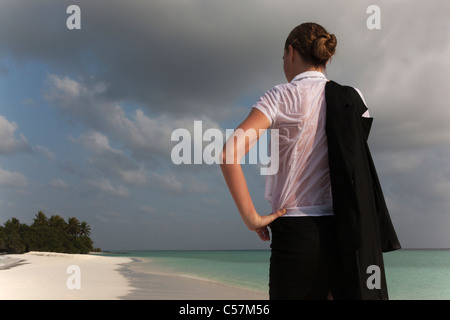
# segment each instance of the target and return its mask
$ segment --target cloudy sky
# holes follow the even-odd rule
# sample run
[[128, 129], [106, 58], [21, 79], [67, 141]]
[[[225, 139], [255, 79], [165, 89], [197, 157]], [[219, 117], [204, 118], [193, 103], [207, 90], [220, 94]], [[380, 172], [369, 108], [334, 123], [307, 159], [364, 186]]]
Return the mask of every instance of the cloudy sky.
[[[448, 74], [450, 70], [450, 3], [446, 1], [358, 1], [174, 0], [122, 1], [0, 0], [0, 224], [13, 216], [29, 224], [40, 209], [48, 215], [75, 216], [91, 225], [94, 245], [103, 249], [267, 249], [269, 244], [260, 241], [256, 234], [247, 230], [240, 218], [217, 165], [174, 165], [171, 159], [173, 129], [186, 128], [194, 137], [193, 121], [202, 121], [202, 128], [233, 129], [244, 119], [253, 104], [267, 89], [286, 81], [282, 69], [282, 50], [287, 34], [299, 23], [312, 21], [320, 23], [338, 38], [337, 53], [327, 71], [327, 78], [357, 87], [363, 92], [374, 122], [369, 141], [392, 218], [404, 248], [450, 247], [450, 123]], [[243, 165], [255, 204], [262, 215], [271, 209], [263, 196], [264, 180], [256, 165]], [[81, 30], [68, 30], [66, 8], [73, 3], [81, 8]], [[381, 29], [367, 29], [367, 6], [377, 4], [381, 11]]]

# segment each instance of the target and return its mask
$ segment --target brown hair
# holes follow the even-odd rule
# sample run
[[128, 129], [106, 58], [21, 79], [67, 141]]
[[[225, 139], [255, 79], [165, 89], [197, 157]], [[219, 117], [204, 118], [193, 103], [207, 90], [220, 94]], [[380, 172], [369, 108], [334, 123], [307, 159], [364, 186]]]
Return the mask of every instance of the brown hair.
[[289, 44], [293, 47], [307, 63], [310, 63], [317, 67], [325, 68], [328, 61], [334, 55], [337, 43], [336, 36], [327, 32], [325, 28], [318, 24], [314, 23], [304, 23], [299, 25], [292, 30], [288, 36], [285, 43], [285, 50], [288, 50]]

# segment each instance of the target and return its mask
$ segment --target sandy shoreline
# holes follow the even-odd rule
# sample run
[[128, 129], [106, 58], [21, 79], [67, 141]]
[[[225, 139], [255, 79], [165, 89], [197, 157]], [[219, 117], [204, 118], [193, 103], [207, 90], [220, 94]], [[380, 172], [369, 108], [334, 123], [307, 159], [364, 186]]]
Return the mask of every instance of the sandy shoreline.
[[93, 255], [66, 254], [42, 252], [31, 252], [21, 255], [7, 255], [8, 259], [19, 261], [15, 266], [0, 270], [0, 299], [23, 300], [66, 300], [115, 299], [128, 293], [132, 290], [126, 278], [120, 275], [118, 270], [122, 264], [130, 262], [130, 258], [112, 257], [105, 257]]
[[126, 296], [120, 297], [121, 299], [142, 300], [268, 300], [268, 294], [263, 292], [255, 291], [249, 289], [241, 288], [184, 276], [167, 273], [163, 270], [159, 270], [155, 268], [150, 271], [143, 272], [139, 265], [139, 258], [136, 262], [123, 265], [120, 271], [128, 280], [133, 289]]
[[22, 255], [9, 255], [1, 257], [0, 270], [0, 300], [109, 300], [113, 299], [136, 300], [263, 300], [268, 298], [267, 294], [195, 279], [186, 278], [181, 276], [143, 272], [137, 268], [138, 260], [122, 257], [110, 257], [99, 255], [85, 255], [39, 252], [30, 252]]

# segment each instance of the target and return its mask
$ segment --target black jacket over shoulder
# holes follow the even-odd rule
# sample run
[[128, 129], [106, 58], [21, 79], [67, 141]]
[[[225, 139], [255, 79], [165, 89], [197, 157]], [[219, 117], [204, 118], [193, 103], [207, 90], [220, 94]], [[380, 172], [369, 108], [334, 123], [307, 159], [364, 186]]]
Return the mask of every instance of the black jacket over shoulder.
[[340, 272], [333, 294], [335, 299], [388, 299], [387, 289], [382, 252], [387, 252], [401, 248], [388, 211], [378, 177], [367, 142], [373, 119], [362, 117], [367, 108], [356, 90], [348, 86], [343, 86], [333, 81], [328, 81], [325, 88], [325, 95], [327, 108], [326, 115], [326, 131], [328, 142], [329, 163], [333, 202], [338, 242], [341, 257]]

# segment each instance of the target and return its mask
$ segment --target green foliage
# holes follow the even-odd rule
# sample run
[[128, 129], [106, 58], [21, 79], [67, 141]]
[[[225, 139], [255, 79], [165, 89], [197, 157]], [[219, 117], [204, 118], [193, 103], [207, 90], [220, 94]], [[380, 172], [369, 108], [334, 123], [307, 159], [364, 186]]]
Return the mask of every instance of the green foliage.
[[93, 250], [93, 241], [89, 238], [91, 227], [84, 221], [80, 223], [78, 219], [74, 217], [69, 218], [67, 222], [59, 215], [51, 216], [49, 219], [41, 210], [35, 216], [31, 225], [22, 224], [18, 219], [12, 218], [6, 221], [3, 226], [0, 226], [0, 251], [5, 251], [11, 253], [24, 253], [30, 251], [39, 251], [86, 254]]

